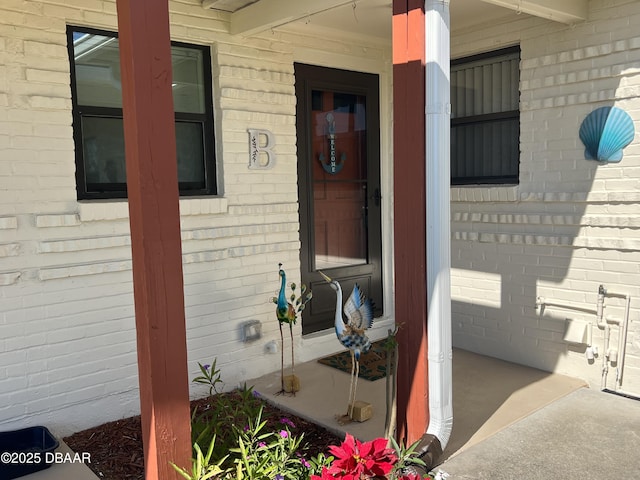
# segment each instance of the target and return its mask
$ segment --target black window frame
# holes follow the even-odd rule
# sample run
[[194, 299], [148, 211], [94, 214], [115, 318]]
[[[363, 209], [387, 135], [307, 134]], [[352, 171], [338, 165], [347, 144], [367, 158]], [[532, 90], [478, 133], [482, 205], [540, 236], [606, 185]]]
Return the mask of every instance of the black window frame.
[[[483, 126], [498, 122], [511, 121], [515, 122], [517, 133], [516, 137], [517, 151], [515, 158], [509, 160], [516, 164], [516, 174], [464, 176], [454, 177], [454, 164], [451, 165], [451, 186], [478, 185], [519, 185], [520, 163], [520, 109], [518, 101], [518, 109], [477, 115], [464, 116], [451, 119], [451, 149], [454, 150], [454, 140], [453, 132], [456, 127], [479, 125]], [[508, 47], [479, 54], [458, 58], [451, 61], [451, 66], [469, 64], [481, 60], [496, 58], [517, 53], [519, 63], [521, 59], [521, 50], [519, 45]], [[518, 77], [517, 88], [518, 99], [520, 98], [520, 66], [518, 66]], [[452, 154], [451, 162], [455, 161]]]
[[[126, 183], [99, 184], [103, 187], [99, 191], [90, 189], [85, 177], [84, 148], [82, 126], [82, 119], [86, 117], [101, 118], [123, 119], [123, 108], [79, 105], [76, 81], [76, 71], [74, 53], [74, 33], [100, 35], [108, 37], [118, 38], [117, 32], [80, 26], [67, 25], [67, 42], [70, 65], [70, 82], [72, 98], [73, 132], [75, 151], [77, 200], [98, 200], [127, 198]], [[217, 183], [215, 145], [214, 129], [211, 57], [210, 46], [171, 41], [171, 46], [189, 49], [198, 50], [202, 53], [204, 92], [204, 113], [175, 112], [175, 122], [199, 123], [202, 129], [204, 180], [204, 189], [200, 183], [180, 182], [179, 187], [180, 197], [199, 196], [213, 196], [218, 194]]]

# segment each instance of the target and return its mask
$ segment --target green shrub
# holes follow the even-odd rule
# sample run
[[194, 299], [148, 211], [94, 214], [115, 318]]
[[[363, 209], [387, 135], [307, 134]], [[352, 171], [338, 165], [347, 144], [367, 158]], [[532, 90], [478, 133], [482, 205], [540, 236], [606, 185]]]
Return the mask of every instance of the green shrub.
[[289, 418], [274, 419], [265, 414], [264, 402], [251, 387], [246, 387], [222, 395], [217, 388], [222, 382], [215, 361], [210, 365], [199, 364], [201, 374], [192, 381], [209, 386], [209, 396], [194, 409], [191, 418], [191, 426], [194, 457], [190, 471], [173, 464], [174, 468], [187, 480], [204, 480], [208, 479], [227, 480], [305, 480], [329, 464], [334, 459], [321, 454], [309, 459], [305, 458], [307, 446], [304, 442], [304, 436], [292, 434], [290, 427], [296, 427]]

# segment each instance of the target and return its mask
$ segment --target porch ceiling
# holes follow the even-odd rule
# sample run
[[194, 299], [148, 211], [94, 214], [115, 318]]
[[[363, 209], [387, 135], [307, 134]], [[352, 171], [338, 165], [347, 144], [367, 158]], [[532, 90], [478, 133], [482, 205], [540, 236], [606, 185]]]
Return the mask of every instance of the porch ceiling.
[[[230, 33], [247, 36], [263, 31], [296, 22], [313, 24], [328, 28], [376, 37], [391, 41], [391, 0], [297, 0], [293, 2], [289, 0], [201, 0], [204, 8], [224, 11], [230, 13]], [[588, 0], [497, 0], [450, 0], [451, 27], [453, 31], [469, 28], [479, 24], [514, 19], [520, 14], [537, 16], [568, 24], [586, 20]]]

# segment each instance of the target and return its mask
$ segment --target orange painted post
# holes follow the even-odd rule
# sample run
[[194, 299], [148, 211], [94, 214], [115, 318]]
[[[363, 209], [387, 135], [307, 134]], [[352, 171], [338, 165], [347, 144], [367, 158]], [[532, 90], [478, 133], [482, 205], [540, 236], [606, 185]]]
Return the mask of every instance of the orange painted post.
[[426, 431], [429, 419], [428, 399], [427, 318], [426, 251], [425, 121], [425, 17], [423, 0], [393, 0], [393, 93], [394, 115], [394, 238], [395, 280], [395, 311], [396, 321], [400, 326], [397, 337], [399, 348], [399, 361], [397, 377], [397, 439], [403, 441], [408, 445], [420, 439]]
[[190, 422], [179, 207], [173, 99], [171, 88], [172, 77], [168, 6], [167, 0], [117, 0], [120, 55], [121, 59], [127, 183], [131, 231], [139, 377], [146, 480], [179, 479], [169, 461], [188, 468], [191, 457]]

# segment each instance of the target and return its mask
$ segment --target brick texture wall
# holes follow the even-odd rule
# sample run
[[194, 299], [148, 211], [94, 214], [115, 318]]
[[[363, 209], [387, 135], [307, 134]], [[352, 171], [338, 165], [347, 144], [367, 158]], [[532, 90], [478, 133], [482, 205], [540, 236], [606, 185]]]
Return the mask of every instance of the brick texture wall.
[[[115, 1], [89, 0], [2, 1], [0, 6], [0, 430], [44, 423], [60, 435], [139, 412], [130, 245], [127, 202], [80, 202], [76, 200], [69, 64], [66, 41], [66, 25], [86, 26], [114, 31], [117, 27]], [[280, 354], [267, 354], [266, 343], [280, 339], [272, 298], [279, 288], [278, 263], [283, 262], [291, 281], [299, 281], [299, 239], [295, 115], [294, 60], [320, 63], [339, 50], [342, 62], [357, 68], [384, 70], [390, 56], [377, 45], [343, 40], [326, 41], [319, 49], [310, 36], [271, 32], [250, 39], [228, 36], [226, 14], [203, 9], [200, 0], [170, 1], [171, 33], [173, 40], [211, 46], [216, 140], [220, 196], [180, 200], [184, 267], [189, 370], [195, 377], [198, 362], [209, 363], [216, 358], [227, 389], [280, 367]], [[275, 136], [276, 167], [267, 171], [249, 170], [248, 128], [269, 129]], [[242, 343], [241, 325], [248, 320], [261, 320], [263, 338], [253, 344]], [[331, 343], [305, 340], [309, 352], [322, 347], [325, 354], [341, 348], [335, 337]], [[300, 327], [294, 328], [299, 356], [304, 355]], [[193, 387], [192, 396], [203, 396], [207, 389]]]
[[[640, 328], [638, 324], [640, 282], [638, 221], [640, 150], [637, 140], [626, 149], [622, 163], [603, 166], [585, 159], [577, 131], [584, 116], [601, 105], [618, 105], [640, 122], [640, 35], [640, 2], [591, 0], [588, 21], [571, 27], [523, 15], [518, 21], [452, 33], [452, 56], [462, 56], [516, 44], [521, 46], [521, 169], [519, 186], [452, 188], [452, 282], [454, 346], [587, 379], [594, 386], [600, 386], [602, 357], [589, 364], [581, 347], [563, 341], [567, 318], [590, 321], [591, 315], [571, 310], [536, 310], [536, 298], [594, 309], [598, 285], [633, 296], [623, 388], [640, 393]], [[76, 202], [69, 71], [65, 30], [68, 24], [116, 30], [115, 2], [107, 0], [2, 0], [0, 8], [0, 426], [1, 430], [43, 423], [62, 435], [139, 411], [128, 214], [125, 202]], [[379, 73], [381, 82], [383, 233], [386, 317], [375, 325], [384, 336], [393, 314], [392, 244], [391, 49], [370, 39], [317, 38], [310, 24], [304, 31], [272, 31], [246, 40], [228, 36], [226, 15], [202, 9], [200, 0], [175, 0], [170, 3], [172, 37], [176, 40], [212, 46], [212, 57], [216, 142], [221, 196], [180, 200], [190, 372], [216, 357], [227, 387], [279, 368], [280, 356], [266, 353], [265, 344], [280, 339], [270, 300], [278, 288], [277, 264], [282, 261], [293, 281], [300, 274], [293, 61]], [[266, 128], [276, 135], [277, 166], [268, 172], [248, 170], [248, 128]], [[298, 325], [295, 339], [300, 361], [340, 349], [332, 335], [302, 338]], [[263, 323], [263, 339], [253, 344], [241, 343], [241, 323], [255, 318]], [[621, 298], [608, 299], [606, 313], [620, 318], [624, 310]], [[602, 330], [594, 328], [594, 344], [602, 346]], [[194, 397], [206, 393], [194, 388]], [[616, 375], [611, 368], [609, 386]]]
[[[594, 315], [574, 309], [556, 308], [535, 309], [537, 297], [574, 307], [595, 309], [599, 284], [611, 291], [632, 296], [623, 389], [640, 394], [640, 334], [639, 317], [640, 253], [638, 209], [640, 198], [640, 148], [638, 133], [619, 164], [602, 165], [584, 159], [584, 148], [577, 133], [585, 116], [600, 106], [615, 105], [630, 113], [638, 130], [640, 123], [640, 39], [636, 25], [640, 22], [640, 3], [627, 1], [591, 1], [588, 21], [571, 27], [523, 16], [519, 21], [456, 34], [452, 38], [452, 56], [463, 56], [514, 44], [521, 45], [521, 157], [519, 185], [508, 187], [452, 188], [452, 282], [454, 346], [549, 370], [584, 378], [596, 389], [602, 381], [604, 329], [593, 327], [593, 340], [601, 355], [591, 362], [585, 358], [585, 346], [564, 341], [567, 319], [596, 323]], [[624, 313], [624, 300], [608, 297], [604, 314], [620, 318]], [[616, 364], [610, 365], [607, 387], [614, 388]], [[612, 347], [617, 347], [618, 326], [611, 325]]]

